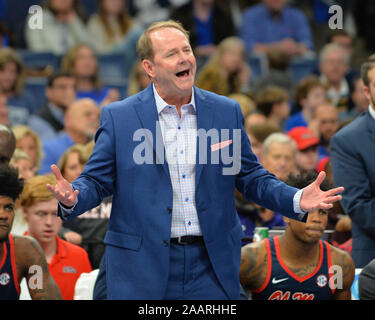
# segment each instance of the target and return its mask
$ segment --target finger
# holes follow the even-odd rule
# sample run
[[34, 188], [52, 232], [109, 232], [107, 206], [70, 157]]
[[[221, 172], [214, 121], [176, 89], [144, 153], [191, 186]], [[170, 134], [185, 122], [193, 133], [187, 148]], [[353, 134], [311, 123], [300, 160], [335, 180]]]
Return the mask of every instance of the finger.
[[320, 187], [321, 184], [324, 180], [326, 176], [326, 175], [325, 171], [321, 171], [314, 182], [316, 185]]
[[55, 186], [49, 185], [51, 184], [46, 184], [47, 190], [53, 193], [55, 193], [56, 189]]
[[326, 190], [326, 195], [329, 196], [330, 196], [340, 193], [344, 191], [344, 187], [336, 187], [338, 188], [331, 189], [327, 191]]
[[53, 173], [58, 181], [64, 180], [64, 179], [59, 168], [54, 164], [52, 164], [51, 167], [50, 167]]
[[335, 196], [327, 197], [324, 201], [324, 203], [332, 203], [342, 200], [342, 196], [340, 195]]
[[316, 209], [320, 209], [327, 210], [333, 208], [333, 204], [331, 203], [322, 203], [324, 202], [320, 203], [318, 208]]

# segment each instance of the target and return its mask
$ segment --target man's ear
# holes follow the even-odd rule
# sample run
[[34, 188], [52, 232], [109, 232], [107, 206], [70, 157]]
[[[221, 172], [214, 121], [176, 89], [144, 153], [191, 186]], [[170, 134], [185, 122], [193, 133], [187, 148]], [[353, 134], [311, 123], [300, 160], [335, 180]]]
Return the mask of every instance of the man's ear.
[[369, 87], [365, 85], [363, 87], [363, 91], [366, 97], [369, 101], [371, 101], [371, 97]]
[[152, 78], [154, 77], [154, 68], [153, 68], [154, 66], [151, 60], [147, 59], [143, 59], [145, 60], [142, 60], [142, 66], [147, 74], [148, 74], [149, 77]]
[[27, 208], [22, 208], [22, 212], [24, 217], [27, 222], [28, 222], [28, 213]]

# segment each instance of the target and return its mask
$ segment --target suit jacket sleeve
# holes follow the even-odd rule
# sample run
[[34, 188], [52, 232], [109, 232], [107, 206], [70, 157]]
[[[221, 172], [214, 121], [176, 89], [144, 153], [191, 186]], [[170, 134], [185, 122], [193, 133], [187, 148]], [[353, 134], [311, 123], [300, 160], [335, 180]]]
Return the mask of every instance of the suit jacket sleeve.
[[346, 138], [335, 135], [331, 141], [331, 155], [332, 167], [335, 183], [336, 185], [343, 186], [345, 189], [342, 194], [341, 204], [345, 212], [350, 215], [351, 219], [368, 233], [375, 237], [375, 199], [372, 191], [369, 177], [360, 155], [355, 150], [355, 146], [347, 142]]
[[96, 143], [92, 154], [82, 173], [72, 184], [74, 190], [79, 189], [78, 202], [70, 214], [69, 217], [63, 216], [60, 207], [58, 210], [63, 219], [72, 218], [89, 210], [99, 205], [105, 197], [112, 195], [114, 191], [116, 173], [115, 144], [114, 130], [112, 116], [108, 108], [103, 108], [101, 115], [100, 127], [97, 132], [95, 137]]
[[256, 157], [252, 151], [248, 137], [244, 129], [244, 119], [239, 105], [237, 103], [238, 125], [241, 130], [241, 167], [240, 171], [237, 175], [236, 182], [236, 187], [248, 201], [254, 202], [273, 211], [278, 212], [290, 218], [304, 222], [307, 218], [307, 214], [299, 214], [294, 211], [293, 199], [298, 189], [287, 185], [279, 180], [272, 174], [262, 167], [257, 161]]

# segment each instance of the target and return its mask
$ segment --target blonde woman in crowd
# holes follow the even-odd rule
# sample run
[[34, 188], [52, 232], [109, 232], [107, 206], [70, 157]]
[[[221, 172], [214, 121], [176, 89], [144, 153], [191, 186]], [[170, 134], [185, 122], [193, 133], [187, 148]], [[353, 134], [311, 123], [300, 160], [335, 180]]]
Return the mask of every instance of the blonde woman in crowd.
[[37, 134], [31, 129], [28, 126], [21, 125], [12, 127], [12, 131], [13, 131], [16, 138], [16, 149], [20, 149], [28, 155], [31, 159], [32, 165], [34, 172], [38, 171], [40, 167], [43, 155], [42, 150], [42, 143], [40, 139], [38, 134]]
[[129, 78], [128, 95], [129, 96], [133, 95], [141, 91], [146, 88], [147, 88], [151, 81], [150, 80], [147, 74], [142, 66], [141, 62], [138, 59], [134, 64]]
[[196, 83], [197, 87], [223, 95], [227, 96], [233, 93], [249, 93], [250, 68], [246, 60], [246, 53], [243, 41], [237, 37], [228, 37], [219, 44], [216, 51], [198, 73]]

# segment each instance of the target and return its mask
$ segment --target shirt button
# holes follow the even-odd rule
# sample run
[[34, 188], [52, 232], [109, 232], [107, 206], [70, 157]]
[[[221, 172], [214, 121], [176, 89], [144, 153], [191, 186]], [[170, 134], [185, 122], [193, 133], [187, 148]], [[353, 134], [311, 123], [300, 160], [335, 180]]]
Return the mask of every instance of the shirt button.
[[186, 203], [189, 199], [190, 198], [185, 198]]
[[188, 223], [189, 227], [191, 225], [191, 221], [189, 221]]
[[180, 128], [182, 127], [178, 126], [178, 130], [182, 129]]
[[164, 246], [168, 246], [168, 241], [167, 240], [163, 240], [163, 244]]
[[183, 173], [182, 178], [185, 179], [186, 175], [184, 174]]
[[184, 151], [182, 150], [181, 149], [180, 154], [183, 154]]

